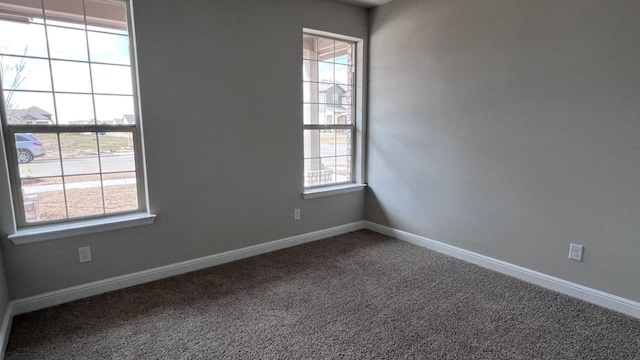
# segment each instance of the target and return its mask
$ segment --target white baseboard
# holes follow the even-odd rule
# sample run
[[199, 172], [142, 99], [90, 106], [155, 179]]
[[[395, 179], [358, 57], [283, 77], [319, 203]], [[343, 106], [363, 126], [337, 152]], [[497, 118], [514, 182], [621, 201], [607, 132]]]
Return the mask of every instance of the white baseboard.
[[399, 230], [367, 221], [365, 228], [383, 234], [441, 253], [484, 267], [557, 292], [635, 317], [640, 319], [640, 303], [558, 278], [542, 273], [470, 251], [407, 232]]
[[362, 229], [367, 229], [421, 246], [519, 279], [564, 294], [616, 311], [635, 317], [640, 319], [640, 303], [577, 284], [486, 256], [420, 236], [367, 221], [360, 221], [327, 229], [294, 236], [270, 242], [156, 268], [72, 287], [26, 298], [14, 300], [9, 303], [0, 326], [0, 359], [4, 356], [13, 316], [116, 290], [198, 270], [322, 239]]
[[366, 222], [361, 221], [303, 234], [252, 246], [160, 267], [125, 275], [76, 286], [34, 296], [15, 300], [11, 302], [12, 310], [12, 315], [16, 315], [50, 307], [80, 299], [149, 282], [198, 270], [242, 259], [330, 237], [365, 228]]

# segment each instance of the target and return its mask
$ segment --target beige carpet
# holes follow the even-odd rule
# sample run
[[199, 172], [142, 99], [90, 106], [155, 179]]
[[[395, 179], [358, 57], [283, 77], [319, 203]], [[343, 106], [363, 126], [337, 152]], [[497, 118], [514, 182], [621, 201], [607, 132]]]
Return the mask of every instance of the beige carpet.
[[530, 285], [509, 277], [369, 231], [360, 231], [176, 277], [126, 289], [15, 317], [7, 351], [6, 359], [315, 359], [338, 358], [388, 359], [640, 359], [640, 321], [593, 305]]

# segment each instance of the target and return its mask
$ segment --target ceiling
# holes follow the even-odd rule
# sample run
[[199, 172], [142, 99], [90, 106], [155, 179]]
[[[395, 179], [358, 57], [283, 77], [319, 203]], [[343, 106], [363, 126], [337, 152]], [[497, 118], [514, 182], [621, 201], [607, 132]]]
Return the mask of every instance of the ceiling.
[[367, 8], [375, 7], [389, 2], [393, 0], [338, 0], [340, 1], [351, 4]]

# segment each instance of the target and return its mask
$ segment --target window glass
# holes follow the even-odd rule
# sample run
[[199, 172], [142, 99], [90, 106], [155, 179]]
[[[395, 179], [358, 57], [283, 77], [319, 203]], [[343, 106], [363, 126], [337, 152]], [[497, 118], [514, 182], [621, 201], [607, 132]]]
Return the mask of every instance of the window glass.
[[135, 158], [135, 150], [133, 146], [134, 141], [132, 132], [104, 132], [99, 134], [98, 139], [100, 151], [100, 162], [102, 174], [109, 173], [132, 172], [136, 171]]
[[135, 149], [141, 148], [134, 93], [135, 78], [132, 74], [127, 2], [114, 0], [25, 0], [15, 7], [15, 0], [0, 0], [0, 66], [6, 110], [1, 122], [5, 133], [14, 140], [7, 146], [12, 184], [16, 190], [15, 207], [17, 228], [145, 210], [144, 205], [140, 158]]
[[98, 124], [109, 125], [133, 125], [135, 120], [134, 111], [134, 100], [133, 96], [96, 95], [94, 96], [96, 116]]
[[[53, 83], [57, 92], [70, 92], [91, 93], [91, 77], [88, 63], [65, 61], [51, 61], [51, 65], [53, 73]], [[69, 75], [73, 73], [73, 77]]]
[[6, 113], [7, 117], [6, 121], [8, 125], [30, 125], [34, 124], [45, 125], [54, 125], [56, 121], [54, 101], [53, 94], [48, 92], [39, 92], [17, 91], [4, 90]]
[[117, 173], [103, 174], [103, 182], [105, 210], [106, 213], [114, 213], [131, 211], [137, 209], [138, 196], [136, 182], [136, 177], [134, 172], [121, 172]]
[[58, 117], [58, 123], [62, 125], [95, 125], [94, 109], [91, 94], [78, 94], [56, 93], [55, 96], [55, 100]]
[[[24, 23], [9, 21], [0, 21], [0, 53], [5, 54], [40, 57], [47, 57], [47, 46], [44, 26], [32, 23]], [[20, 34], [20, 36], [15, 36], [15, 34]]]
[[86, 37], [86, 32], [82, 30], [62, 28], [60, 27], [48, 26], [47, 31], [49, 50], [51, 54], [51, 58], [58, 59], [86, 61], [88, 60], [87, 42]]
[[354, 97], [353, 89], [354, 81], [354, 56], [355, 44], [351, 42], [341, 41], [305, 33], [303, 37], [303, 86], [304, 162], [304, 187], [318, 187], [353, 182], [354, 153], [352, 144], [355, 125], [352, 120]]
[[133, 92], [132, 88], [131, 73], [131, 68], [128, 66], [119, 66], [99, 64], [91, 64], [94, 92], [105, 94], [116, 94], [131, 95]]
[[129, 40], [128, 36], [124, 35], [111, 34], [94, 32], [88, 32], [88, 37], [91, 60], [93, 62], [101, 62], [103, 63], [129, 65], [130, 63], [129, 46]]
[[51, 81], [49, 63], [47, 60], [24, 57], [0, 55], [0, 73], [2, 76], [2, 86], [6, 91], [15, 90], [47, 91], [51, 91]]

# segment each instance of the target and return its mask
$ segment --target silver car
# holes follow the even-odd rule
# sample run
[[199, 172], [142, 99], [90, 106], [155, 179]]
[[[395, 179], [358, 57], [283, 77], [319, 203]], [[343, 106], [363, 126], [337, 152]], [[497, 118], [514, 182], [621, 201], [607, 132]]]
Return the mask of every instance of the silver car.
[[15, 135], [18, 163], [27, 163], [31, 162], [34, 158], [39, 157], [46, 155], [45, 149], [41, 140], [33, 134], [29, 133], [21, 133]]

